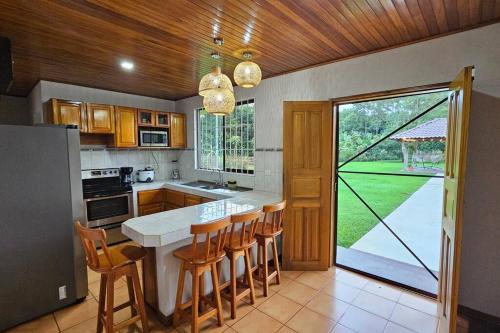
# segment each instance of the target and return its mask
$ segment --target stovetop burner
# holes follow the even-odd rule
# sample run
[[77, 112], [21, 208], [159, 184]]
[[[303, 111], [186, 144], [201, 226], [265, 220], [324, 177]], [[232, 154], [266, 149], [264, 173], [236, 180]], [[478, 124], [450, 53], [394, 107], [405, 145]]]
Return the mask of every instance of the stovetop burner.
[[82, 170], [82, 177], [83, 195], [84, 199], [92, 198], [113, 196], [122, 194], [132, 192], [132, 187], [130, 183], [122, 183], [119, 174], [119, 169], [115, 168], [109, 169], [102, 169]]

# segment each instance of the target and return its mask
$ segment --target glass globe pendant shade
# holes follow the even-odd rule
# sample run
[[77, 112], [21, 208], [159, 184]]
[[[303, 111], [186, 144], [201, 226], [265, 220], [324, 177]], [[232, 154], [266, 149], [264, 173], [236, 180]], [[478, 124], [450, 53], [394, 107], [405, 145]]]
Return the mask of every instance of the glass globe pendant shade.
[[251, 61], [243, 61], [237, 65], [234, 71], [234, 79], [237, 85], [246, 88], [252, 88], [256, 86], [260, 83], [262, 77], [262, 73], [260, 67], [255, 63]]
[[203, 101], [203, 105], [206, 111], [211, 114], [225, 116], [230, 114], [234, 111], [235, 105], [235, 98], [233, 93], [227, 89], [216, 88], [208, 91], [204, 97]]
[[217, 66], [213, 67], [211, 72], [202, 77], [199, 84], [199, 95], [206, 96], [209, 90], [218, 88], [222, 89], [226, 89], [233, 93], [233, 86], [231, 81], [227, 75], [221, 73], [221, 68]]

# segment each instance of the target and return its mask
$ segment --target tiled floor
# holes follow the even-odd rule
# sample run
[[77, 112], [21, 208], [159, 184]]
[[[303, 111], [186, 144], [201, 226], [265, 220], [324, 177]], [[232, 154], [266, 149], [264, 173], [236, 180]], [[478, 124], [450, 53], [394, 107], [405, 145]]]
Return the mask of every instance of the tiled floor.
[[[316, 333], [325, 332], [344, 333], [348, 332], [423, 333], [436, 333], [438, 319], [435, 315], [437, 308], [436, 303], [432, 300], [364, 277], [338, 268], [333, 268], [325, 272], [283, 272], [281, 285], [273, 285], [267, 298], [262, 297], [262, 290], [257, 283], [257, 301], [255, 305], [240, 303], [237, 312], [237, 319], [231, 321], [228, 303], [224, 303], [225, 321], [223, 327], [218, 327], [215, 320], [209, 320], [202, 325], [203, 332], [312, 332]], [[89, 297], [83, 302], [14, 328], [7, 332], [52, 333], [87, 333], [95, 332], [96, 323], [99, 276], [89, 270]], [[186, 323], [176, 328], [164, 327], [151, 313], [149, 317], [151, 333], [164, 332], [190, 332], [190, 324]], [[127, 297], [127, 289], [124, 280], [118, 282], [115, 297], [117, 304], [125, 301]], [[130, 310], [122, 310], [115, 315], [118, 321], [126, 319], [130, 316]], [[122, 333], [141, 332], [140, 328], [134, 325], [126, 329], [122, 329]]]

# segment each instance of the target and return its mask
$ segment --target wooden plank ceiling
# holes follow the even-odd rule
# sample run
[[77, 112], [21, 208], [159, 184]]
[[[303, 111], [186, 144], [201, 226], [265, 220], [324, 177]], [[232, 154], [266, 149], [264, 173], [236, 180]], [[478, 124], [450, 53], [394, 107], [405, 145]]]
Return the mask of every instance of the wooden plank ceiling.
[[[196, 94], [199, 80], [215, 62], [210, 56], [212, 50], [219, 50], [222, 56], [219, 61], [224, 72], [232, 78], [233, 69], [240, 59], [241, 52], [248, 49], [256, 54], [255, 60], [261, 67], [265, 77], [409, 43], [498, 21], [500, 17], [500, 0], [309, 0], [305, 1], [281, 0], [195, 0], [191, 1], [173, 0], [144, 1], [124, 0], [0, 0], [0, 36], [10, 37], [13, 47], [14, 83], [8, 94], [26, 96], [39, 79], [55, 81], [175, 100]], [[135, 64], [135, 71], [128, 73], [121, 70], [118, 63], [123, 59], [131, 59]], [[224, 47], [216, 47], [211, 39], [216, 36], [224, 37]]]

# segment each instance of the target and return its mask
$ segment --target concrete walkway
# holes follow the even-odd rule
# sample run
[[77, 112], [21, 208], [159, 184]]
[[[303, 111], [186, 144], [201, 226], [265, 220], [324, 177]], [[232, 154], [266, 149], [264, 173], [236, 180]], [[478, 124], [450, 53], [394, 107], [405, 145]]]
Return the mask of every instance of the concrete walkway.
[[[384, 220], [393, 230], [429, 268], [435, 271], [439, 271], [440, 242], [441, 219], [442, 215], [443, 185], [443, 178], [432, 178], [389, 215]], [[383, 224], [379, 223], [350, 248], [411, 264], [421, 266], [418, 262], [389, 231]]]

